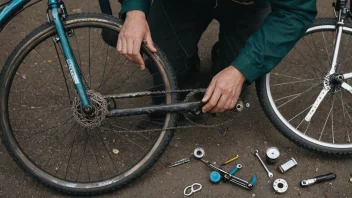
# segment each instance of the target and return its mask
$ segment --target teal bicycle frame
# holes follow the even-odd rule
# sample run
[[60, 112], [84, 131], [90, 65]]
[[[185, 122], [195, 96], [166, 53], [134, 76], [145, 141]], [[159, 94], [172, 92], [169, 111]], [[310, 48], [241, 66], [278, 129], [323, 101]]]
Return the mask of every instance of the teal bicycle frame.
[[[48, 5], [51, 12], [52, 20], [55, 25], [57, 32], [63, 51], [68, 68], [75, 87], [81, 101], [83, 112], [90, 114], [93, 110], [89, 100], [79, 72], [77, 63], [72, 52], [70, 45], [67, 38], [65, 30], [62, 24], [62, 18], [59, 11], [60, 10], [61, 0], [48, 0]], [[26, 4], [30, 2], [30, 0], [12, 0], [0, 10], [0, 31]]]

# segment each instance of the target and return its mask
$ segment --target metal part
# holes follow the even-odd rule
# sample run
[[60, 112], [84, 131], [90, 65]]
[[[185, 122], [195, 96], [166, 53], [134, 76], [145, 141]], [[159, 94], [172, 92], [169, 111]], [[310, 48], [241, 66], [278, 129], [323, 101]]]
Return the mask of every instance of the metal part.
[[116, 117], [127, 116], [138, 115], [155, 113], [164, 112], [178, 112], [194, 110], [201, 108], [204, 104], [200, 101], [198, 102], [188, 102], [171, 104], [157, 105], [146, 106], [142, 108], [140, 107], [130, 108], [120, 109], [116, 109], [109, 111], [108, 117]]
[[283, 164], [284, 165], [279, 166], [280, 171], [283, 173], [284, 173], [290, 169], [297, 165], [297, 163], [295, 159], [293, 158], [290, 159], [290, 160]]
[[[184, 194], [185, 196], [189, 196], [196, 192], [200, 191], [202, 189], [202, 185], [198, 183], [195, 183], [191, 185], [186, 187], [184, 190]], [[189, 191], [189, 193], [186, 192]]]
[[[238, 177], [232, 175], [224, 170], [217, 167], [211, 163], [207, 161], [202, 159], [202, 158], [205, 154], [204, 150], [201, 148], [196, 148], [194, 151], [194, 156], [199, 160], [212, 169], [220, 173], [225, 180], [226, 181], [230, 181], [230, 182], [245, 188], [250, 190], [251, 189], [253, 188], [256, 182], [256, 175], [253, 176], [251, 182], [248, 182]], [[235, 168], [241, 167], [242, 169], [242, 165], [237, 165], [238, 166]]]
[[285, 193], [288, 189], [288, 183], [283, 179], [276, 179], [273, 184], [274, 191], [277, 193], [281, 194]]
[[279, 158], [280, 154], [279, 150], [275, 147], [270, 147], [272, 148], [268, 148], [266, 151], [266, 160], [268, 164], [274, 164], [277, 160]]
[[327, 173], [329, 174], [326, 174], [314, 177], [315, 178], [304, 180], [302, 180], [300, 184], [302, 188], [303, 187], [307, 187], [313, 184], [322, 182], [332, 180], [336, 178], [336, 174], [332, 173]]
[[[243, 102], [239, 99], [236, 105], [235, 104], [235, 109], [232, 111], [227, 111], [223, 113], [219, 114], [207, 113], [203, 113], [200, 108], [195, 108], [182, 113], [186, 120], [193, 124], [201, 126], [208, 126], [206, 127], [213, 125], [212, 121], [216, 123], [216, 119], [219, 120], [230, 120], [234, 119], [236, 115], [235, 112], [239, 112], [243, 110]], [[205, 91], [204, 89], [200, 89], [191, 92], [187, 94], [184, 100], [184, 102], [194, 102], [199, 101], [203, 98]], [[218, 117], [217, 118], [214, 120], [214, 117]]]
[[254, 155], [257, 157], [261, 164], [264, 168], [267, 173], [269, 178], [272, 178], [273, 177], [273, 173], [270, 172], [262, 160], [259, 155], [259, 151], [257, 150], [255, 150]]
[[200, 159], [204, 157], [205, 153], [204, 149], [200, 148], [196, 148], [194, 151], [193, 156], [194, 154], [195, 158]]
[[92, 90], [88, 90], [87, 92], [90, 102], [92, 106], [92, 113], [88, 114], [85, 113], [83, 108], [82, 107], [81, 101], [80, 99], [76, 97], [73, 101], [72, 107], [71, 107], [73, 114], [74, 119], [82, 126], [86, 128], [94, 128], [100, 126], [101, 124], [105, 119], [106, 115], [108, 111], [108, 106], [107, 102], [101, 94]]
[[169, 168], [181, 165], [182, 164], [183, 164], [187, 163], [191, 161], [191, 158], [186, 158], [182, 159], [178, 161], [170, 163], [167, 165]]
[[306, 116], [305, 119], [308, 123], [309, 121], [310, 123], [311, 119], [319, 106], [325, 97], [329, 92], [331, 88], [329, 89], [323, 88], [323, 89], [320, 93], [316, 100], [312, 106], [310, 110]]
[[234, 175], [238, 170], [242, 168], [242, 165], [241, 164], [237, 164], [237, 166], [230, 171], [229, 172], [230, 175]]
[[[224, 179], [242, 187], [246, 188], [247, 189], [251, 189], [254, 187], [255, 181], [254, 183], [248, 182], [238, 177], [234, 176], [230, 174], [224, 170], [219, 168], [205, 160], [201, 159], [198, 159], [212, 169], [219, 172], [223, 177]], [[254, 175], [253, 177], [255, 177]]]
[[228, 160], [220, 165], [221, 166], [227, 165], [228, 164], [238, 159], [239, 157], [237, 154], [236, 156]]

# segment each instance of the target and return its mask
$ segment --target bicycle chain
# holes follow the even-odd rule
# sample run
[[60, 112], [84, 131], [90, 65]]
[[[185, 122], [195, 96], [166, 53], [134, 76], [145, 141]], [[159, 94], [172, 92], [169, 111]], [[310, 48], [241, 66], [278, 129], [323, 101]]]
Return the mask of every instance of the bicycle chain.
[[[166, 130], [188, 129], [191, 128], [219, 128], [234, 120], [234, 118], [230, 118], [230, 119], [218, 124], [211, 125], [207, 126], [205, 125], [191, 124], [193, 125], [180, 126], [165, 128], [159, 129], [155, 129], [135, 130], [121, 130], [115, 131], [114, 129], [114, 132], [119, 133], [139, 133], [152, 132], [156, 132]], [[154, 91], [149, 93], [150, 95], [154, 95], [170, 93], [183, 93], [190, 92], [188, 93], [195, 92], [204, 92], [205, 94], [206, 89], [204, 88], [200, 88], [196, 89], [186, 89], [167, 91]]]

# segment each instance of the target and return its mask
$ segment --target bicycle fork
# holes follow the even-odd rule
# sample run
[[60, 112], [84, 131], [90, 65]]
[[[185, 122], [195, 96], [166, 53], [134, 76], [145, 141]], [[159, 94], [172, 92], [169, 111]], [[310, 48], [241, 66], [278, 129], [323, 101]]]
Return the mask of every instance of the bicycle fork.
[[[65, 9], [63, 2], [59, 0], [48, 0], [48, 5], [51, 12], [52, 19], [56, 29], [58, 37], [62, 47], [64, 55], [68, 68], [70, 74], [78, 95], [79, 96], [84, 113], [88, 114], [92, 113], [94, 109], [91, 105], [85, 88], [82, 80], [79, 74], [80, 74], [76, 60], [73, 55], [72, 50], [68, 41], [65, 30], [62, 23], [62, 14], [66, 15], [63, 9]], [[61, 13], [59, 12], [61, 8]]]

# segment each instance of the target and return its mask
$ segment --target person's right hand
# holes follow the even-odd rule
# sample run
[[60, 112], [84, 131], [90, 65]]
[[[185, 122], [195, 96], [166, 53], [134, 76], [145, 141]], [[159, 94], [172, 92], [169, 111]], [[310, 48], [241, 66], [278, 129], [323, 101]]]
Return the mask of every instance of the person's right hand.
[[134, 10], [127, 12], [125, 21], [122, 29], [118, 37], [117, 49], [119, 53], [125, 56], [130, 60], [140, 65], [142, 70], [146, 69], [145, 68], [145, 64], [142, 57], [140, 53], [141, 43], [145, 41], [150, 51], [155, 52], [157, 51], [153, 44], [149, 27], [144, 12], [136, 10]]

